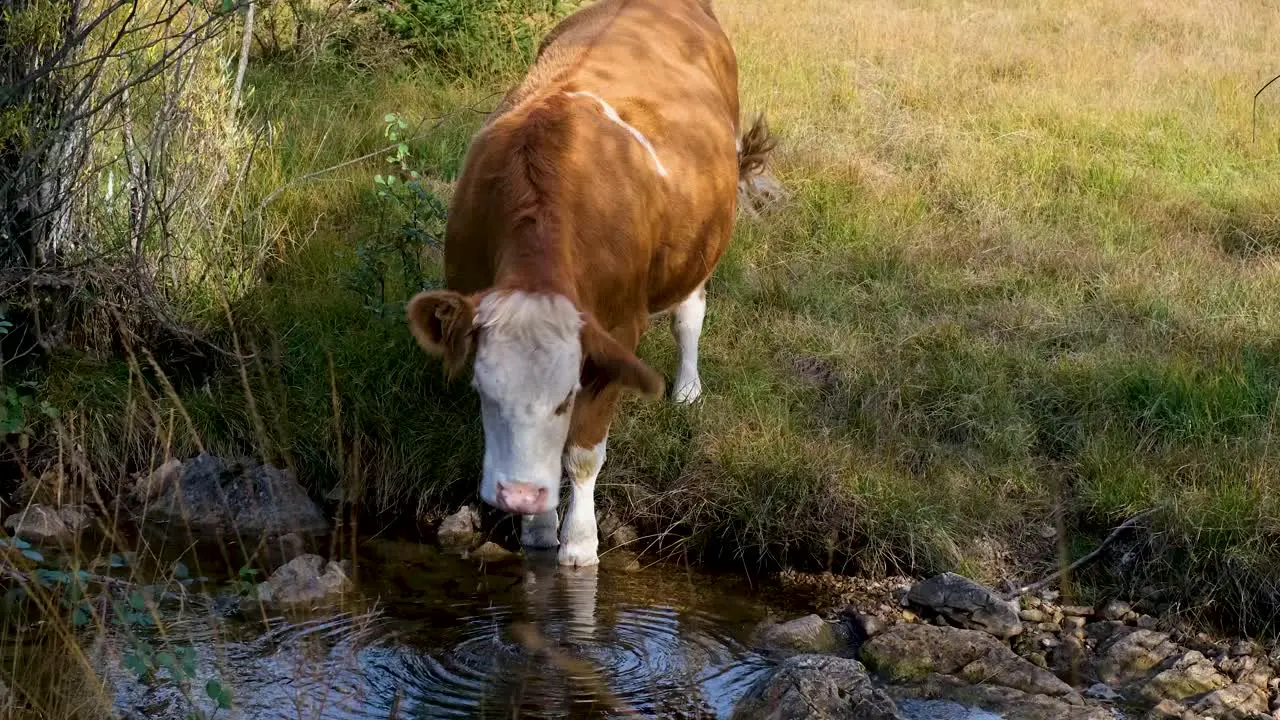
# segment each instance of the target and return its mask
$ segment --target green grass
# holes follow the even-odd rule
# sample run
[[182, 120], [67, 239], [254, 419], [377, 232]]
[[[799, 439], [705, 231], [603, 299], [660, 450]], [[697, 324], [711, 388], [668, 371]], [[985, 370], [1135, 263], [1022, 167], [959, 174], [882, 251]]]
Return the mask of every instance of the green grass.
[[[989, 580], [1032, 579], [1053, 567], [1058, 549], [1038, 531], [1061, 514], [1075, 555], [1089, 551], [1111, 526], [1146, 508], [1157, 509], [1130, 566], [1114, 554], [1084, 576], [1094, 590], [1166, 586], [1181, 608], [1208, 607], [1218, 618], [1261, 628], [1280, 597], [1280, 463], [1274, 427], [1280, 383], [1279, 269], [1280, 103], [1264, 101], [1258, 142], [1250, 143], [1246, 101], [1271, 67], [1277, 20], [1249, 13], [1247, 4], [1158, 6], [1096, 0], [1069, 11], [1036, 4], [814, 0], [781, 6], [757, 0], [722, 0], [717, 5], [741, 55], [744, 108], [765, 110], [782, 140], [775, 168], [794, 198], [767, 220], [743, 221], [711, 287], [702, 363], [707, 398], [694, 410], [629, 399], [614, 427], [599, 494], [682, 548], [707, 557], [865, 571], [971, 569]], [[260, 422], [255, 425], [235, 362], [181, 385], [180, 393], [204, 445], [222, 452], [255, 450], [296, 467], [319, 494], [340, 481], [360, 483], [372, 508], [406, 512], [450, 507], [475, 493], [480, 444], [476, 404], [463, 383], [446, 387], [438, 367], [417, 350], [397, 317], [375, 318], [341, 283], [358, 242], [396, 227], [371, 183], [384, 164], [378, 157], [297, 185], [279, 196], [261, 221], [272, 250], [267, 280], [233, 303], [240, 338], [261, 353], [245, 367]], [[250, 177], [259, 198], [286, 181], [378, 148], [385, 112], [423, 121], [463, 106], [492, 107], [509, 76], [446, 80], [432, 70], [408, 69], [358, 76], [266, 68], [253, 76], [255, 111], [278, 129]], [[156, 388], [115, 365], [86, 369], [85, 360], [62, 359], [48, 382], [49, 397], [81, 419], [95, 463], [108, 468], [149, 458], [158, 436], [190, 450], [189, 433]], [[481, 114], [462, 110], [410, 146], [433, 186], [446, 194]], [[642, 344], [642, 356], [669, 375], [675, 350], [664, 328], [654, 328]], [[991, 542], [1012, 551], [1006, 564], [983, 561]]]

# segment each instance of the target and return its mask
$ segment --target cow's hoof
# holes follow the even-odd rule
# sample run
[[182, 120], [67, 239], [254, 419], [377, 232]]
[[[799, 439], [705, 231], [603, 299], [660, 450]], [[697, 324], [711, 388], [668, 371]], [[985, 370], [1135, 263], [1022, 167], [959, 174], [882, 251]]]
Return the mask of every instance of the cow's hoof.
[[696, 402], [702, 396], [702, 387], [699, 379], [695, 378], [694, 380], [677, 384], [672, 396], [674, 402], [683, 405], [690, 405]]
[[598, 565], [599, 561], [597, 553], [598, 543], [584, 543], [572, 545], [568, 544], [561, 546], [558, 555], [558, 562], [560, 566], [571, 567], [584, 567]]

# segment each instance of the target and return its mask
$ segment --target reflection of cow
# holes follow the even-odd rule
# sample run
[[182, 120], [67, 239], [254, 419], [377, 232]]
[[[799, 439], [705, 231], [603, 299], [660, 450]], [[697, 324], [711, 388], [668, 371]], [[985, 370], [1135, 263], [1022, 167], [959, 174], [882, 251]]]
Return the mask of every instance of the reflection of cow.
[[[445, 253], [446, 289], [414, 297], [406, 312], [411, 331], [428, 352], [442, 357], [450, 374], [473, 362], [473, 383], [480, 396], [485, 440], [481, 498], [498, 509], [523, 514], [522, 542], [529, 547], [559, 547], [559, 563], [580, 566], [597, 563], [597, 533], [592, 496], [604, 460], [607, 434], [622, 388], [659, 395], [664, 380], [634, 355], [636, 345], [651, 315], [674, 309], [672, 328], [680, 350], [673, 397], [690, 403], [701, 395], [696, 352], [705, 310], [704, 284], [730, 241], [739, 185], [756, 171], [772, 143], [760, 124], [740, 140], [736, 56], [706, 0], [600, 0], [562, 21], [543, 44], [536, 64], [474, 138], [450, 208]], [[562, 474], [572, 481], [573, 492], [558, 540], [556, 511]]]

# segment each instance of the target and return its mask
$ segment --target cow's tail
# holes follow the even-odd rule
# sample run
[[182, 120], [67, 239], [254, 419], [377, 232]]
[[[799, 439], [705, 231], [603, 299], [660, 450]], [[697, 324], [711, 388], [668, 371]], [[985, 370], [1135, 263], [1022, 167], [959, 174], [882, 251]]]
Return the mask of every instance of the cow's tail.
[[739, 178], [738, 187], [738, 207], [754, 217], [787, 198], [787, 194], [767, 167], [768, 160], [777, 143], [776, 137], [770, 133], [767, 123], [762, 114], [757, 114], [740, 139], [738, 153]]

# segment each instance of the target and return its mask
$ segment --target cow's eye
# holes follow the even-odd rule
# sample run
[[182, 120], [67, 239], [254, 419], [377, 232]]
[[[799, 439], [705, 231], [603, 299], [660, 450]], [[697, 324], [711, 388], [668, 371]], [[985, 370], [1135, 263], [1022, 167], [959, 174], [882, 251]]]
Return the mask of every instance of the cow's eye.
[[558, 416], [563, 414], [568, 411], [571, 406], [575, 393], [575, 391], [571, 390], [562, 402], [554, 409], [554, 414]]

